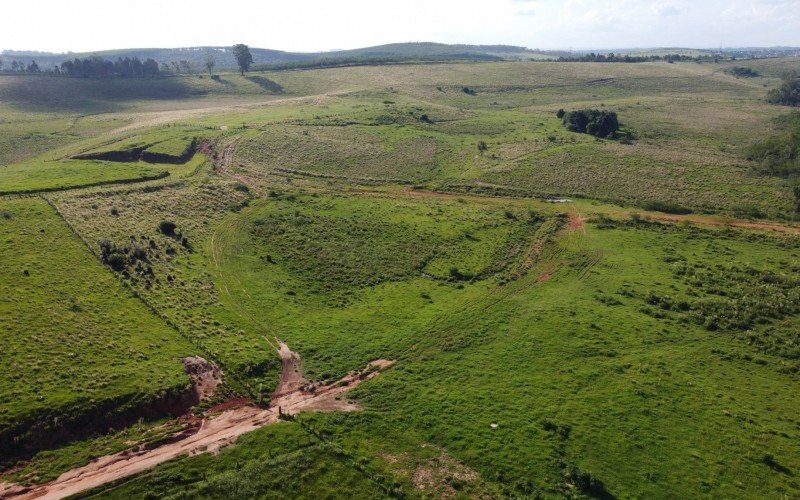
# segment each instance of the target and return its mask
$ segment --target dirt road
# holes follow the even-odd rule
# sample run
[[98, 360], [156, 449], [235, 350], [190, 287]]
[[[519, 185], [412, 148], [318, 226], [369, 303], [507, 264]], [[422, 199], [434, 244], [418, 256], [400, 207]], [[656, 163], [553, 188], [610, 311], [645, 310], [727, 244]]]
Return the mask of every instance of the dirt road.
[[240, 436], [266, 425], [279, 421], [279, 409], [286, 414], [314, 411], [355, 411], [360, 407], [340, 396], [365, 381], [377, 376], [380, 370], [392, 365], [392, 361], [380, 360], [372, 362], [361, 372], [350, 372], [340, 380], [330, 384], [319, 386], [309, 385], [303, 377], [300, 368], [300, 357], [285, 344], [279, 341], [279, 351], [282, 361], [282, 372], [278, 388], [267, 409], [247, 405], [227, 410], [218, 415], [205, 418], [195, 432], [191, 432], [185, 437], [181, 436], [173, 442], [151, 449], [128, 450], [98, 459], [85, 466], [68, 471], [52, 482], [30, 487], [0, 482], [0, 498], [31, 499], [59, 499], [148, 470], [163, 462], [185, 455], [214, 452], [224, 446], [232, 443]]

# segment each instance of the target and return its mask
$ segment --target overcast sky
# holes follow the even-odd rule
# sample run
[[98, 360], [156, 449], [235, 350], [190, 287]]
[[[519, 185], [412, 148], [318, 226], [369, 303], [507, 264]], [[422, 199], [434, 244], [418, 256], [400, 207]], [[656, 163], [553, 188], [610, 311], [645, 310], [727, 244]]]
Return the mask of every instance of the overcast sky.
[[63, 51], [84, 51], [136, 47], [171, 47], [244, 43], [257, 47], [296, 51], [311, 51], [361, 47], [393, 42], [426, 41], [449, 43], [511, 44], [543, 49], [566, 48], [698, 47], [800, 45], [800, 0], [392, 0], [232, 0], [6, 0], [1, 8], [0, 49]]

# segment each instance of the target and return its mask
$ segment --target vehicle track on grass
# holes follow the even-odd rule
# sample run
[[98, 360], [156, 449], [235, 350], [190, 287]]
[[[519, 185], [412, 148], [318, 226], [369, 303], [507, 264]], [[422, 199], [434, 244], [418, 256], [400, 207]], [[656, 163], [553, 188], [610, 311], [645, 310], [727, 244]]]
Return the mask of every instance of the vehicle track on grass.
[[[690, 214], [685, 215], [635, 209], [621, 209], [615, 214], [627, 216], [637, 214], [642, 217], [661, 222], [674, 223], [691, 223], [699, 226], [726, 227], [766, 232], [774, 232], [800, 235], [800, 224], [740, 219], [722, 216]], [[543, 201], [539, 198], [524, 198], [447, 192], [424, 189], [415, 189], [410, 186], [405, 186], [401, 189], [394, 189], [389, 191], [373, 190], [362, 188], [352, 188], [346, 191], [351, 193], [375, 196], [394, 197], [398, 196], [420, 198], [482, 200], [528, 200]], [[584, 232], [585, 220], [584, 215], [578, 215], [582, 219], [579, 229]], [[572, 204], [566, 204], [565, 209], [572, 210]]]
[[284, 343], [275, 339], [282, 362], [282, 370], [278, 389], [266, 409], [247, 403], [231, 408], [226, 408], [217, 415], [213, 415], [215, 409], [211, 408], [199, 424], [190, 425], [174, 435], [172, 441], [155, 447], [142, 446], [99, 458], [86, 465], [66, 472], [53, 481], [41, 485], [27, 486], [0, 482], [0, 498], [29, 499], [59, 499], [126, 478], [150, 469], [162, 463], [182, 456], [218, 452], [221, 448], [234, 442], [240, 436], [266, 425], [278, 422], [283, 415], [293, 415], [303, 412], [356, 411], [361, 408], [341, 396], [362, 383], [379, 375], [382, 370], [391, 366], [395, 362], [387, 360], [377, 360], [370, 362], [363, 370], [350, 372], [338, 381], [327, 384], [310, 384], [304, 379], [300, 370], [300, 358]]
[[347, 93], [348, 89], [312, 95], [287, 97], [236, 103], [219, 106], [213, 106], [185, 109], [177, 109], [165, 111], [141, 111], [128, 114], [132, 117], [132, 123], [109, 131], [103, 135], [113, 135], [122, 134], [144, 128], [152, 127], [187, 119], [254, 109], [278, 105], [291, 104], [309, 104], [315, 106], [320, 105], [325, 98]]

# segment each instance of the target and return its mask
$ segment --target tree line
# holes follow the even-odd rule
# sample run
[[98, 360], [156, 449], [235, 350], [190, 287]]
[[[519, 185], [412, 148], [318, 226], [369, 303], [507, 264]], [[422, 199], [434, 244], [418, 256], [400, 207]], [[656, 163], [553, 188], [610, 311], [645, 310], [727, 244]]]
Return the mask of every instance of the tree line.
[[[119, 58], [115, 61], [110, 60], [97, 56], [68, 60], [44, 70], [33, 60], [28, 64], [14, 60], [7, 66], [0, 59], [0, 71], [9, 71], [14, 73], [45, 74], [81, 77], [149, 77], [184, 74], [195, 74], [204, 68], [212, 76], [216, 61], [213, 53], [207, 53], [203, 61], [202, 68], [198, 68], [194, 61], [184, 60], [158, 63], [155, 59], [149, 58], [142, 60], [135, 56], [131, 57]], [[238, 44], [233, 47], [233, 53], [238, 67], [243, 75], [251, 66], [253, 59], [248, 47], [243, 44]]]
[[611, 62], [634, 63], [664, 61], [671, 63], [676, 62], [692, 61], [697, 62], [718, 62], [719, 59], [710, 55], [690, 56], [678, 54], [654, 55], [644, 55], [640, 56], [622, 55], [613, 53], [605, 54], [597, 54], [593, 52], [585, 55], [570, 57], [558, 57], [557, 62]]
[[20, 61], [14, 60], [6, 67], [4, 61], [0, 60], [0, 71], [10, 71], [16, 73], [39, 73], [42, 71], [36, 61], [32, 61], [28, 64]]

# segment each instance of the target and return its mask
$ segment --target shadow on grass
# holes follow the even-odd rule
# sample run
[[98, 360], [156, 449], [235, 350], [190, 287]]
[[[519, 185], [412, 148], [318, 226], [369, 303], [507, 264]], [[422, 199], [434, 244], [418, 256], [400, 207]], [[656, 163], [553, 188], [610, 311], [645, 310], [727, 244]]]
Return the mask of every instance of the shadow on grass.
[[209, 92], [205, 89], [191, 86], [181, 79], [165, 77], [159, 78], [85, 78], [19, 75], [0, 77], [0, 100], [25, 111], [69, 111], [91, 113], [114, 111], [123, 107], [130, 102], [140, 100], [176, 100], [205, 95]]
[[246, 76], [245, 78], [250, 81], [257, 84], [264, 89], [274, 93], [281, 93], [284, 91], [283, 87], [276, 82], [265, 77], [261, 76]]

